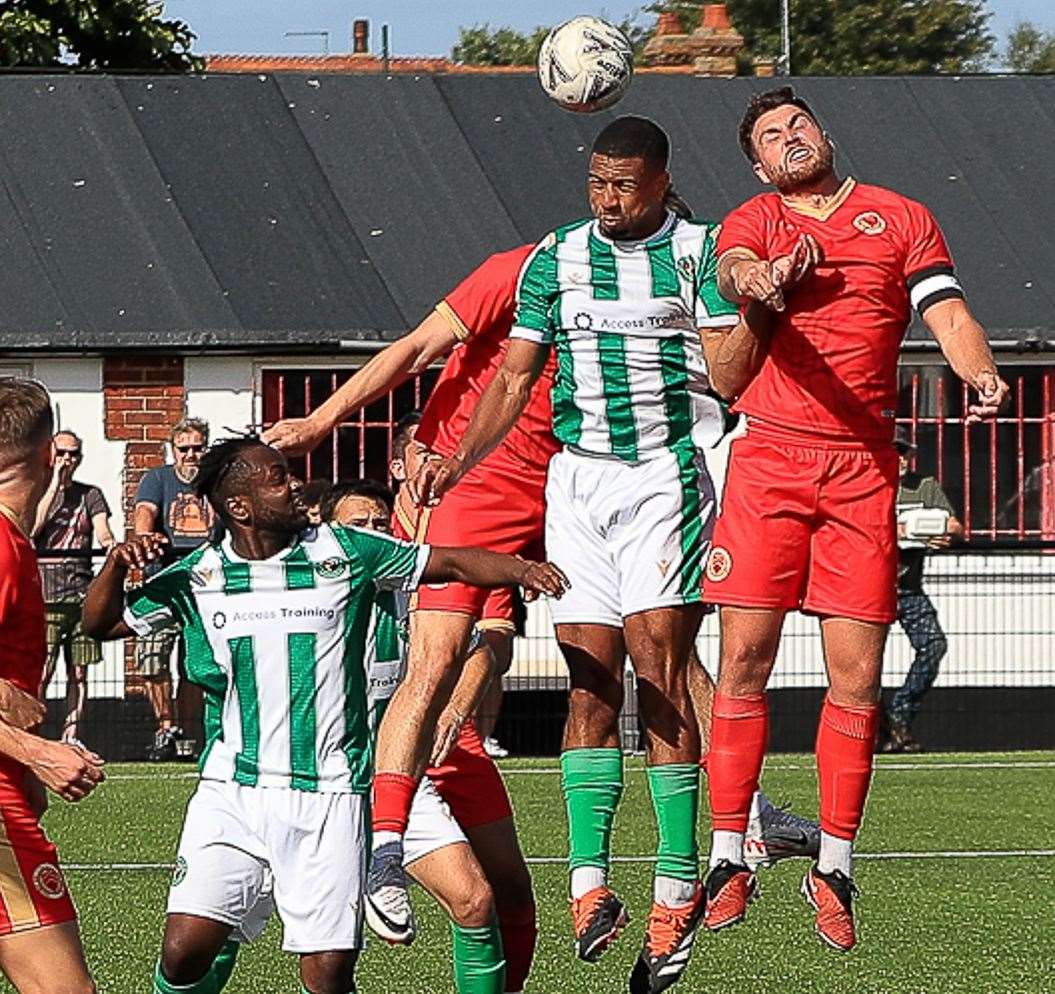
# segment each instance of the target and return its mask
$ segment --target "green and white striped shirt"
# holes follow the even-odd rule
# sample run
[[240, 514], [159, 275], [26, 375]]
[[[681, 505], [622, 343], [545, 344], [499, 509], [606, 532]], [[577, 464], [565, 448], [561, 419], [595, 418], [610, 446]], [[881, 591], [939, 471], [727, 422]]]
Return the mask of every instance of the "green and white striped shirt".
[[538, 245], [521, 270], [512, 336], [554, 346], [558, 364], [552, 395], [555, 436], [562, 442], [588, 453], [631, 461], [649, 459], [687, 439], [699, 446], [715, 445], [726, 430], [726, 409], [710, 388], [698, 329], [734, 325], [738, 309], [718, 294], [716, 245], [719, 225], [683, 220], [670, 213], [661, 229], [649, 238], [634, 242], [614, 241], [602, 235], [595, 220], [584, 219], [555, 230]]
[[[403, 542], [375, 532], [326, 525], [304, 532], [291, 547], [266, 560], [244, 560], [235, 553], [228, 537], [222, 543], [204, 545], [130, 593], [124, 620], [140, 636], [179, 624], [185, 634], [187, 678], [204, 688], [206, 744], [201, 761], [201, 777], [255, 786], [284, 787], [308, 791], [367, 793], [371, 781], [372, 752], [366, 694], [366, 646], [378, 591], [414, 589], [428, 560], [430, 548]], [[382, 617], [373, 627], [381, 626], [390, 636], [394, 631]]]

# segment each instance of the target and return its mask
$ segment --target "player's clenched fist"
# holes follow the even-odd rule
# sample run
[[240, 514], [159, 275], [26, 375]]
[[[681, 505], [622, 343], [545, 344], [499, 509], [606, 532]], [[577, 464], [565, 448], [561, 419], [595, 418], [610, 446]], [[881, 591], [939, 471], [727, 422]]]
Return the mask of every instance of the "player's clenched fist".
[[168, 540], [165, 535], [158, 533], [148, 533], [136, 536], [123, 543], [114, 546], [110, 554], [110, 561], [116, 566], [125, 570], [136, 568], [141, 569], [163, 557]]
[[524, 570], [519, 582], [525, 593], [525, 600], [530, 601], [541, 595], [559, 598], [569, 589], [570, 583], [565, 574], [556, 566], [551, 563], [541, 563], [523, 560]]
[[408, 481], [412, 500], [420, 506], [435, 506], [446, 492], [453, 488], [463, 473], [462, 461], [455, 457], [441, 458], [433, 455], [422, 465], [413, 479]]
[[978, 392], [978, 398], [977, 402], [969, 406], [965, 424], [971, 424], [994, 418], [1006, 404], [1009, 396], [1009, 385], [995, 372], [987, 371], [977, 375], [975, 385]]
[[105, 761], [96, 754], [80, 745], [60, 743], [38, 738], [34, 744], [33, 754], [29, 758], [28, 767], [46, 787], [67, 801], [77, 801], [88, 795], [104, 778], [103, 766]]

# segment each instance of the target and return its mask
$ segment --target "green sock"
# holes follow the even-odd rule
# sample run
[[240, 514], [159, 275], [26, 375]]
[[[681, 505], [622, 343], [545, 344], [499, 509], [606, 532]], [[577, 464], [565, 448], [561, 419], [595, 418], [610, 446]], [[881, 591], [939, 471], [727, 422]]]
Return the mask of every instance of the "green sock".
[[503, 994], [505, 983], [505, 959], [499, 929], [496, 921], [485, 927], [462, 927], [452, 922], [453, 956], [456, 987], [458, 994]]
[[172, 984], [163, 976], [160, 960], [156, 964], [153, 979], [152, 994], [219, 994], [220, 988], [216, 986], [216, 979], [211, 969], [201, 980], [193, 984], [180, 986]]
[[239, 944], [233, 940], [228, 940], [214, 959], [213, 963], [210, 969], [210, 976], [214, 979], [216, 994], [220, 994], [228, 982], [233, 971], [239, 949]]
[[684, 881], [695, 881], [699, 875], [697, 836], [697, 822], [699, 798], [700, 770], [698, 764], [684, 764], [656, 765], [647, 769], [650, 791], [658, 829], [658, 842], [656, 875]]
[[615, 814], [623, 789], [623, 768], [621, 751], [617, 748], [581, 748], [564, 751], [561, 756], [562, 785], [567, 811], [569, 830], [569, 865], [572, 872], [587, 867], [595, 867], [607, 872], [609, 861], [611, 832]]

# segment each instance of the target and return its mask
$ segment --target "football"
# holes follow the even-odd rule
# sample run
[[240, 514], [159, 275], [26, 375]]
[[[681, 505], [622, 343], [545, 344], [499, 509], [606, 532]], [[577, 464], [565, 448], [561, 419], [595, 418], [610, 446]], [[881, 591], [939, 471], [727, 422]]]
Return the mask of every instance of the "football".
[[541, 85], [548, 96], [566, 110], [587, 113], [598, 111], [614, 105], [627, 91], [633, 77], [633, 50], [630, 42], [622, 31], [602, 19], [590, 16], [579, 16], [552, 29], [541, 44], [538, 57], [538, 73]]

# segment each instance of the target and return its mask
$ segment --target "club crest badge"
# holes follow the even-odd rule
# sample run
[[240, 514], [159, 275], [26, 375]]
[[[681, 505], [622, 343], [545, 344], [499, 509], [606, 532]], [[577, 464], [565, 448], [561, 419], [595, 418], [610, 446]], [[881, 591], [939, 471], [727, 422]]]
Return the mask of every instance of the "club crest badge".
[[34, 888], [45, 898], [56, 900], [62, 898], [66, 892], [65, 882], [61, 872], [55, 864], [49, 862], [38, 865], [33, 872], [32, 881]]
[[334, 557], [315, 564], [315, 569], [318, 574], [325, 579], [335, 579], [343, 575], [347, 570], [347, 564], [344, 560]]
[[729, 576], [732, 566], [732, 558], [728, 550], [723, 547], [715, 546], [711, 550], [707, 561], [706, 578], [712, 582], [721, 582]]
[[884, 218], [875, 211], [866, 211], [857, 215], [852, 222], [856, 229], [867, 235], [878, 235], [885, 231], [887, 226]]

